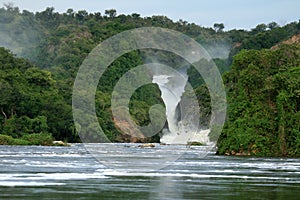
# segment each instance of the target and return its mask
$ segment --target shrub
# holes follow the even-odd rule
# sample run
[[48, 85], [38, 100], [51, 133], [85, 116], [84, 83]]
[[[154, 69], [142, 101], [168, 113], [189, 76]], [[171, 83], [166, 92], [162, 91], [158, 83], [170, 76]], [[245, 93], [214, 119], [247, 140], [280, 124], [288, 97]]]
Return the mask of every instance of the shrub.
[[6, 135], [4, 135], [0, 134], [0, 145], [11, 145], [12, 144], [14, 139], [10, 136]]
[[49, 133], [35, 133], [31, 134], [25, 135], [20, 139], [28, 141], [30, 145], [40, 145], [49, 146], [53, 145], [53, 138], [51, 134]]
[[30, 142], [26, 140], [20, 139], [15, 139], [12, 141], [12, 145], [30, 145]]

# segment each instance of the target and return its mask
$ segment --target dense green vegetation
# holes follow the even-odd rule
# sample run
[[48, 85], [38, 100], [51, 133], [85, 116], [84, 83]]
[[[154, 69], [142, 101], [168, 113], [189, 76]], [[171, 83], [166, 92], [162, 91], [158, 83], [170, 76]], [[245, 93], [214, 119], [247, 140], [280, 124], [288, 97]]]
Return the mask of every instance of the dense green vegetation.
[[54, 145], [53, 142], [53, 138], [51, 134], [47, 133], [41, 133], [37, 134], [27, 134], [23, 136], [20, 138], [14, 138], [11, 136], [6, 135], [2, 134], [0, 136], [0, 144], [3, 145], [41, 145], [50, 146]]
[[[267, 24], [261, 24], [249, 31], [243, 30], [236, 30], [224, 31], [224, 23], [214, 24], [213, 28], [206, 28], [181, 20], [175, 22], [164, 16], [155, 16], [142, 18], [139, 14], [134, 13], [130, 15], [118, 15], [116, 9], [106, 10], [104, 14], [98, 13], [89, 13], [84, 10], [76, 11], [69, 9], [64, 13], [58, 13], [52, 8], [48, 8], [44, 11], [35, 13], [27, 11], [21, 11], [16, 7], [8, 5], [0, 9], [0, 45], [7, 49], [0, 48], [0, 130], [1, 142], [8, 144], [34, 144], [30, 138], [42, 135], [48, 138], [49, 134], [56, 140], [61, 140], [69, 142], [80, 142], [73, 123], [71, 105], [73, 83], [79, 67], [90, 51], [101, 42], [117, 33], [134, 28], [149, 26], [155, 26], [177, 30], [193, 38], [208, 50], [224, 77], [228, 93], [228, 118], [218, 144], [218, 154], [248, 154], [264, 156], [268, 155], [281, 156], [299, 156], [300, 147], [299, 112], [299, 46], [289, 45], [280, 47], [275, 50], [268, 49], [300, 32], [300, 22], [294, 22], [281, 27], [274, 22]], [[166, 52], [140, 50], [125, 54], [112, 63], [100, 79], [95, 98], [98, 121], [107, 137], [112, 141], [122, 142], [139, 141], [123, 133], [115, 125], [110, 108], [112, 91], [115, 85], [125, 72], [141, 64], [149, 62], [149, 57], [154, 56], [156, 60], [164, 64], [164, 59], [172, 57], [175, 64], [184, 62], [174, 55], [170, 55]], [[136, 90], [131, 99], [130, 106], [130, 113], [137, 124], [146, 126], [149, 122], [148, 110], [151, 106], [158, 103], [163, 105], [158, 87], [152, 83]], [[206, 127], [210, 118], [210, 97], [201, 77], [193, 67], [188, 69], [189, 81], [195, 90], [202, 111], [201, 116], [201, 124]], [[146, 141], [158, 141], [158, 135]], [[12, 50], [15, 55], [6, 49]]]
[[234, 57], [231, 71], [224, 74], [224, 79], [228, 92], [228, 101], [229, 105], [228, 114], [228, 118], [219, 141], [218, 150], [219, 154], [233, 154], [269, 156], [300, 156], [300, 46], [294, 45], [284, 45], [275, 50], [244, 50]]
[[[59, 92], [56, 82], [52, 77], [49, 71], [42, 70], [33, 65], [28, 61], [22, 58], [17, 58], [13, 56], [13, 54], [3, 48], [0, 48], [0, 71], [0, 88], [1, 92], [0, 97], [0, 109], [1, 113], [0, 118], [1, 121], [0, 126], [1, 133], [16, 138], [23, 138], [33, 134], [43, 134], [52, 133], [51, 137], [54, 137], [58, 139], [71, 138], [74, 131], [72, 131], [73, 127], [72, 121], [67, 122], [71, 117], [71, 107], [64, 100], [63, 96]], [[66, 134], [62, 136], [65, 132]]]

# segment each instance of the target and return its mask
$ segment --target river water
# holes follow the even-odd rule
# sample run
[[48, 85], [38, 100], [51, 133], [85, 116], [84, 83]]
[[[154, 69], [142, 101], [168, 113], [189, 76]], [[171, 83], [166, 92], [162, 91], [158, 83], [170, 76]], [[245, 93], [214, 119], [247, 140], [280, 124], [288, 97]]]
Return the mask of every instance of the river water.
[[[81, 144], [74, 144], [70, 147], [15, 146], [0, 146], [0, 199], [152, 199], [160, 200], [165, 199], [300, 199], [300, 159], [274, 158], [256, 158], [215, 156], [213, 152], [204, 157], [200, 156], [203, 147], [188, 147], [179, 159], [170, 162], [163, 169], [151, 171], [129, 171], [111, 168], [103, 165]], [[150, 149], [138, 148], [137, 144], [119, 144], [140, 152], [141, 157], [135, 159], [147, 160]], [[173, 150], [167, 153], [176, 152], [176, 146], [172, 146]], [[107, 150], [112, 144], [103, 144]], [[154, 148], [169, 148], [158, 145]], [[184, 147], [178, 146], [179, 150]]]

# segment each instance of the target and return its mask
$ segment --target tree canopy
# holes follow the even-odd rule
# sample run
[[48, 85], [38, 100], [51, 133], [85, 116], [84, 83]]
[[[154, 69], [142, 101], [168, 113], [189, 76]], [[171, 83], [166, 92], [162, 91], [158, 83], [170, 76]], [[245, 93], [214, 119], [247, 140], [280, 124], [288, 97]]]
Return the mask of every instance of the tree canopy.
[[[89, 13], [85, 10], [74, 11], [71, 7], [64, 13], [57, 13], [53, 7], [49, 7], [42, 11], [34, 13], [26, 10], [21, 10], [8, 3], [4, 8], [0, 8], [0, 45], [6, 48], [0, 48], [0, 134], [20, 138], [37, 133], [48, 133], [56, 139], [71, 142], [76, 142], [80, 141], [73, 124], [71, 108], [72, 88], [78, 70], [83, 61], [87, 56], [99, 43], [112, 36], [123, 31], [135, 28], [153, 26], [171, 29], [184, 33], [202, 45], [213, 58], [223, 76], [227, 88], [229, 106], [227, 120], [223, 131], [218, 143], [218, 154], [241, 154], [281, 156], [300, 156], [299, 110], [300, 106], [299, 77], [299, 45], [277, 45], [293, 36], [300, 33], [300, 21], [281, 26], [274, 22], [267, 24], [260, 24], [251, 30], [224, 30], [224, 23], [216, 23], [211, 27], [204, 27], [182, 20], [175, 22], [165, 16], [141, 17], [137, 12], [128, 15], [120, 14], [114, 9], [109, 9], [102, 12]], [[132, 138], [122, 135], [121, 131], [115, 126], [110, 108], [112, 91], [119, 78], [123, 76], [127, 71], [141, 64], [146, 63], [145, 53], [142, 49], [125, 54], [113, 62], [105, 72], [99, 82], [95, 98], [97, 118], [106, 135], [111, 141], [126, 142], [137, 141]], [[130, 104], [130, 113], [134, 121], [141, 126], [149, 123], [148, 111], [151, 106], [158, 103], [163, 105], [157, 85], [149, 84], [138, 89], [132, 96]], [[201, 76], [192, 66], [188, 69], [189, 81], [194, 89], [203, 112], [200, 121], [204, 126], [208, 126], [210, 117], [210, 99], [208, 91]], [[180, 58], [161, 51], [150, 52], [157, 60], [163, 63], [166, 57], [171, 57], [175, 64], [181, 62]], [[96, 128], [95, 124], [90, 124], [91, 132]], [[147, 141], [158, 141], [158, 137], [153, 137]]]

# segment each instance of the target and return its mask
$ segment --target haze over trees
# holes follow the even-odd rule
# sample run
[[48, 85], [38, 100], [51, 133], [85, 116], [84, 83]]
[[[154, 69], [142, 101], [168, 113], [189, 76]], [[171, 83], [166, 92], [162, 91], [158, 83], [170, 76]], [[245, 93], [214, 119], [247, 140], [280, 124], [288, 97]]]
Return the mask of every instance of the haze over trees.
[[[119, 14], [114, 8], [102, 12], [89, 13], [84, 10], [75, 11], [70, 8], [64, 13], [57, 13], [54, 8], [50, 7], [41, 12], [22, 11], [10, 4], [0, 9], [0, 46], [5, 47], [0, 49], [0, 134], [20, 138], [26, 135], [41, 133], [48, 133], [56, 139], [71, 142], [80, 142], [73, 123], [71, 105], [72, 87], [79, 67], [91, 50], [104, 40], [120, 32], [138, 27], [153, 26], [167, 28], [179, 31], [194, 39], [206, 48], [213, 58], [224, 78], [228, 95], [229, 104], [227, 122], [218, 143], [220, 154], [240, 154], [288, 156], [299, 156], [300, 146], [299, 110], [300, 106], [299, 93], [299, 44], [277, 45], [300, 33], [300, 22], [294, 22], [281, 27], [275, 22], [258, 25], [250, 31], [242, 30], [234, 30], [224, 31], [224, 23], [215, 23], [212, 28], [206, 28], [181, 20], [175, 22], [165, 16], [141, 17], [137, 12], [130, 15]], [[126, 142], [135, 140], [120, 132], [114, 123], [110, 107], [111, 93], [115, 84], [122, 75], [129, 70], [145, 62], [144, 51], [134, 51], [122, 56], [113, 63], [100, 79], [96, 95], [96, 107], [98, 120], [106, 135], [111, 141]], [[130, 113], [137, 124], [144, 125], [149, 123], [148, 111], [151, 105], [159, 103], [163, 105], [157, 85], [148, 85], [141, 88], [134, 93], [131, 100]], [[207, 127], [210, 114], [209, 104], [210, 100], [208, 92], [201, 77], [194, 68], [189, 68], [189, 81], [195, 90], [203, 113], [201, 121]], [[166, 52], [157, 52], [158, 60], [163, 62]], [[158, 136], [148, 139], [148, 141], [158, 141]]]

